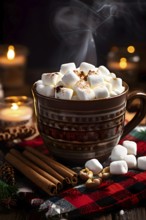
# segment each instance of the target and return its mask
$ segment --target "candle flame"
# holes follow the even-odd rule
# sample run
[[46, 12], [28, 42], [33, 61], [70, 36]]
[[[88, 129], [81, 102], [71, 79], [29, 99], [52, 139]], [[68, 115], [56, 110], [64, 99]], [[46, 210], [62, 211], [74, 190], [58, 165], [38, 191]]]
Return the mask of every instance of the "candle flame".
[[127, 66], [127, 59], [124, 57], [120, 59], [119, 65], [121, 69], [125, 69]]
[[135, 51], [135, 47], [133, 46], [129, 46], [128, 45], [127, 50], [129, 53], [134, 53]]
[[17, 104], [16, 103], [12, 103], [11, 109], [13, 110], [17, 110], [19, 108]]
[[15, 57], [15, 50], [14, 46], [10, 45], [8, 48], [7, 55], [8, 60], [13, 60]]

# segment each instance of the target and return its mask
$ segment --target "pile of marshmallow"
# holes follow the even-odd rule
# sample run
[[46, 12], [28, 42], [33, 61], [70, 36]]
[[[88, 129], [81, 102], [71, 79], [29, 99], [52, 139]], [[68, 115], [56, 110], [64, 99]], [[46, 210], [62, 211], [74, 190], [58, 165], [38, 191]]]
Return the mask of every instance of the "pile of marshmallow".
[[71, 100], [89, 100], [106, 98], [113, 97], [122, 93], [125, 89], [122, 83], [122, 78], [117, 78], [115, 74], [110, 72], [105, 66], [99, 66], [98, 68], [91, 64], [84, 62], [83, 61], [77, 69], [76, 65], [74, 63], [70, 63], [62, 64], [59, 72], [45, 73], [42, 74], [41, 79], [36, 82], [36, 89], [39, 94], [49, 97], [52, 97], [60, 99]]
[[129, 169], [133, 169], [146, 170], [146, 156], [143, 156], [137, 157], [137, 146], [136, 142], [127, 140], [126, 140], [124, 141], [123, 141], [122, 145], [119, 144], [115, 146], [112, 150], [110, 157], [109, 157], [111, 162], [110, 163], [108, 167], [103, 168], [102, 164], [96, 159], [92, 159], [87, 161], [85, 164], [85, 168], [80, 171], [80, 175], [81, 179], [86, 180], [86, 184], [85, 182], [86, 187], [90, 188], [97, 187], [102, 181], [104, 179], [110, 176], [111, 175], [118, 175], [125, 174], [127, 173]]
[[111, 153], [111, 154], [110, 158], [112, 162], [110, 164], [110, 173], [113, 174], [126, 174], [128, 171], [128, 169], [134, 169], [136, 168], [142, 170], [146, 170], [146, 156], [135, 157], [137, 156], [137, 146], [136, 142], [127, 140], [126, 140], [124, 141], [123, 141], [122, 145], [116, 145], [113, 149]]

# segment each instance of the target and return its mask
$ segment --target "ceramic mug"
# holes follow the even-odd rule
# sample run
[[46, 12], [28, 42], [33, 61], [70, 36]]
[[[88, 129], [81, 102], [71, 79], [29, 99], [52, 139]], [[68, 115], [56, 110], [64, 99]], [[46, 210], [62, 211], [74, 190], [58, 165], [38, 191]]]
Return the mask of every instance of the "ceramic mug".
[[[110, 98], [95, 100], [84, 101], [78, 100], [65, 100], [52, 98], [41, 95], [36, 90], [36, 84], [34, 84], [32, 89], [33, 95], [38, 129], [42, 138], [50, 153], [61, 162], [68, 164], [83, 165], [88, 160], [92, 158], [97, 158], [101, 162], [107, 159], [110, 154], [112, 149], [119, 141], [123, 137], [136, 127], [144, 117], [146, 113], [146, 93], [134, 91], [130, 94], [128, 85], [124, 82], [125, 90], [122, 94]], [[131, 102], [136, 99], [140, 99], [140, 105], [134, 118], [125, 125], [125, 116], [126, 110]]]

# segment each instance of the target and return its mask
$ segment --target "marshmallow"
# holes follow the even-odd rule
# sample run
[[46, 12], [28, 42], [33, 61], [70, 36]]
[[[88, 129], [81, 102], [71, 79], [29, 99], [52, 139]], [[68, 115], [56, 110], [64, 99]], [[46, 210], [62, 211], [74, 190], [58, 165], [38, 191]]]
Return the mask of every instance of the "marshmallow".
[[37, 83], [36, 86], [36, 91], [42, 95], [45, 95], [44, 92], [45, 85]]
[[43, 73], [42, 76], [42, 81], [44, 85], [55, 85], [59, 82], [62, 77], [62, 74], [58, 72], [53, 72], [55, 73]]
[[136, 142], [127, 140], [125, 140], [125, 142], [124, 140], [122, 144], [126, 149], [127, 147], [127, 153], [130, 154], [137, 155], [137, 146]]
[[137, 165], [137, 161], [135, 156], [133, 155], [126, 155], [124, 159], [125, 160], [127, 164], [129, 169], [137, 168], [136, 167]]
[[[35, 84], [39, 85], [38, 84], [46, 86], [50, 86], [50, 89], [41, 86], [37, 88], [37, 91], [44, 95], [51, 96], [54, 94], [53, 98], [54, 97], [58, 97], [58, 94], [55, 95], [53, 85], [55, 88], [59, 88], [63, 87], [66, 88], [67, 94], [64, 96], [68, 99], [78, 100], [85, 100], [102, 99], [116, 96], [122, 93], [125, 89], [125, 88], [122, 84], [122, 79], [120, 78], [116, 78], [116, 74], [110, 72], [106, 67], [101, 65], [98, 68], [93, 65], [86, 62], [82, 62], [78, 68], [76, 68], [75, 63], [70, 63], [62, 64], [59, 72], [47, 73], [43, 73], [42, 76], [41, 80], [40, 80]], [[63, 91], [59, 95], [60, 98], [64, 98]], [[72, 91], [67, 89], [73, 89], [73, 95], [71, 95]]]
[[95, 66], [86, 62], [82, 62], [80, 65], [80, 67], [79, 67], [81, 72], [84, 72], [85, 75], [87, 75], [89, 71], [95, 71], [96, 70]]
[[128, 171], [128, 166], [126, 162], [127, 161], [121, 160], [117, 161], [114, 161], [110, 163], [110, 173], [113, 174], [126, 174]]
[[42, 86], [43, 82], [42, 80], [38, 80], [37, 82], [36, 80], [36, 85], [37, 85], [41, 84]]
[[120, 78], [111, 78], [110, 84], [111, 82], [113, 90], [113, 92], [114, 90], [117, 95], [122, 93], [125, 89], [124, 85], [123, 87], [122, 84], [122, 79]]
[[60, 87], [56, 87], [55, 92], [55, 98], [63, 99], [68, 100], [70, 100], [71, 99], [73, 94], [73, 90], [72, 89], [59, 86]]
[[116, 74], [114, 73], [110, 73], [110, 75], [112, 78], [116, 78]]
[[118, 94], [114, 91], [110, 91], [110, 97], [113, 97], [117, 95]]
[[144, 170], [146, 170], [146, 156], [140, 156], [142, 157], [138, 157], [137, 162], [138, 165], [137, 165], [139, 169]]
[[112, 78], [110, 75], [104, 75], [102, 74], [105, 82], [109, 82], [109, 84]]
[[111, 78], [111, 81], [113, 88], [117, 89], [115, 88], [121, 88], [122, 86], [122, 79], [120, 78]]
[[100, 67], [99, 65], [98, 71], [100, 74], [109, 75], [110, 75], [110, 72], [105, 66], [101, 65]]
[[95, 98], [95, 94], [93, 90], [90, 88], [89, 83], [85, 82], [87, 81], [81, 80], [79, 81], [78, 81], [74, 87], [74, 89], [79, 100], [91, 100]]
[[85, 167], [92, 171], [94, 174], [98, 174], [103, 168], [102, 164], [96, 159], [92, 159], [90, 160], [89, 160], [85, 163]]
[[37, 84], [36, 88], [37, 92], [41, 94], [42, 95], [49, 97], [54, 97], [55, 93], [55, 89], [53, 85], [47, 86], [46, 86], [42, 84]]
[[103, 77], [101, 75], [95, 74], [90, 74], [92, 75], [88, 75], [87, 80], [92, 88], [98, 85], [99, 84], [104, 82]]
[[48, 86], [45, 86], [44, 91], [46, 96], [49, 97], [54, 97], [55, 95], [55, 87], [52, 85]]
[[104, 82], [104, 87], [105, 85], [108, 90], [110, 94], [112, 90], [112, 85], [108, 82]]
[[105, 98], [109, 97], [109, 92], [106, 86], [102, 85], [98, 86], [94, 88], [93, 89], [95, 94], [95, 98], [98, 99]]
[[80, 78], [75, 72], [70, 70], [71, 71], [66, 72], [66, 73], [62, 78], [63, 84], [68, 87], [72, 87], [71, 88], [80, 80]]
[[127, 149], [121, 145], [116, 145], [112, 150], [112, 151], [110, 156], [112, 161], [123, 160], [127, 154]]
[[121, 88], [115, 89], [114, 90], [117, 95], [121, 94], [125, 89], [123, 86]]
[[81, 80], [79, 81], [75, 84], [74, 89], [76, 92], [76, 89], [80, 88], [83, 89], [90, 88], [90, 87], [89, 83], [84, 80]]
[[61, 80], [57, 83], [56, 87], [61, 87], [59, 86], [64, 87], [65, 87], [65, 86], [62, 80]]
[[95, 94], [93, 90], [89, 88], [81, 89], [83, 88], [76, 88], [76, 93], [80, 101], [81, 100], [93, 100], [95, 98]]
[[60, 71], [62, 74], [66, 74], [66, 72], [72, 70], [72, 71], [76, 69], [76, 67], [75, 63], [65, 63], [67, 64], [62, 64], [60, 70]]

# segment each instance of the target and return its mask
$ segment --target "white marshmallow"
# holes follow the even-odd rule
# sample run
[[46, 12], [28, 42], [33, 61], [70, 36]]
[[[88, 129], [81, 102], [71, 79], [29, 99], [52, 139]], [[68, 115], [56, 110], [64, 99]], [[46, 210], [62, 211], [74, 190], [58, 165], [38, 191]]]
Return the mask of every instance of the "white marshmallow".
[[122, 86], [121, 88], [115, 89], [114, 88], [114, 92], [118, 95], [122, 93], [125, 89], [126, 88]]
[[112, 161], [123, 160], [127, 154], [127, 149], [121, 145], [119, 144], [117, 145], [113, 148], [110, 156]]
[[100, 85], [98, 86], [93, 88], [95, 94], [95, 98], [98, 99], [105, 98], [109, 97], [109, 92], [106, 86], [102, 85]]
[[137, 155], [137, 143], [133, 141], [132, 141], [127, 140], [123, 141], [122, 145], [126, 148], [127, 148], [127, 153], [130, 154]]
[[65, 87], [65, 86], [62, 80], [61, 80], [57, 83], [56, 87], [62, 86], [60, 87]]
[[[113, 97], [118, 95], [122, 93], [125, 89], [125, 88], [122, 84], [122, 79], [118, 78], [117, 79], [115, 74], [110, 72], [106, 67], [102, 65], [98, 67], [98, 68], [91, 64], [86, 62], [82, 62], [78, 68], [76, 68], [75, 63], [70, 63], [62, 64], [60, 68], [60, 72], [48, 73], [43, 73], [42, 76], [41, 80], [40, 80], [35, 84], [39, 85], [38, 84], [47, 86], [53, 85], [53, 86], [57, 88], [58, 87], [70, 88], [74, 90], [73, 93], [73, 97], [71, 97], [75, 100], [88, 100], [106, 98]], [[47, 97], [50, 93], [52, 97], [53, 92], [53, 88], [52, 87], [48, 90], [49, 89], [42, 87], [44, 86], [39, 86], [41, 87], [37, 88], [41, 95], [42, 94], [47, 94]], [[59, 95], [61, 97], [60, 98], [65, 96]]]
[[47, 86], [46, 86], [42, 84], [38, 84], [36, 87], [37, 92], [41, 94], [42, 95], [49, 97], [54, 97], [55, 93], [55, 89], [53, 85]]
[[62, 77], [62, 81], [65, 86], [70, 87], [72, 88], [80, 79], [80, 77], [73, 71], [70, 71], [66, 72], [66, 74]]
[[88, 75], [87, 80], [89, 83], [91, 87], [92, 88], [98, 85], [99, 84], [104, 82], [103, 77], [101, 75], [95, 74], [90, 74], [92, 75]]
[[39, 94], [44, 95], [45, 95], [44, 90], [45, 85], [37, 83], [36, 86], [36, 90]]
[[110, 75], [104, 75], [102, 74], [105, 82], [109, 82], [109, 84], [112, 78]]
[[126, 174], [128, 171], [128, 166], [126, 162], [127, 161], [121, 160], [117, 161], [114, 161], [110, 163], [110, 173], [113, 174], [118, 174], [116, 175], [120, 174], [118, 175], [122, 174]]
[[137, 164], [139, 165], [137, 165], [140, 170], [146, 170], [146, 156], [142, 156], [137, 158]]
[[116, 74], [114, 73], [110, 73], [110, 75], [112, 78], [116, 78]]
[[127, 164], [129, 169], [137, 168], [136, 167], [137, 165], [137, 161], [135, 156], [133, 155], [126, 155], [124, 159], [125, 160]]
[[80, 88], [83, 89], [90, 88], [90, 87], [89, 83], [84, 80], [81, 80], [79, 81], [75, 84], [74, 89], [76, 92], [76, 89]]
[[50, 86], [45, 86], [44, 91], [46, 96], [49, 97], [54, 97], [55, 95], [55, 89], [54, 85], [48, 85]]
[[120, 78], [111, 78], [111, 81], [110, 82], [112, 85], [113, 90], [117, 95], [122, 93], [125, 89], [124, 85], [123, 87], [122, 84], [122, 79]]
[[51, 73], [43, 73], [42, 76], [42, 80], [44, 85], [55, 85], [59, 82], [62, 77], [62, 74], [58, 72], [55, 72]]
[[94, 91], [90, 88], [86, 87], [88, 88], [82, 88], [84, 89], [77, 87], [76, 89], [76, 93], [80, 101], [81, 100], [91, 100], [95, 99], [95, 95]]
[[67, 71], [71, 71], [72, 69], [72, 71], [76, 69], [76, 67], [75, 63], [65, 63], [67, 64], [62, 64], [60, 70], [60, 71], [62, 74], [66, 74]]
[[96, 70], [95, 66], [86, 62], [82, 62], [80, 65], [79, 69], [81, 70], [79, 71], [83, 71], [85, 75], [87, 75], [89, 71], [96, 71]]
[[37, 82], [36, 80], [36, 85], [37, 85], [41, 84], [42, 86], [43, 82], [42, 80], [38, 80]]
[[122, 86], [122, 79], [120, 78], [111, 78], [111, 81], [113, 88], [121, 88]]
[[76, 96], [77, 95], [79, 100], [91, 100], [95, 98], [95, 96], [94, 91], [90, 88], [89, 83], [83, 80], [81, 80], [77, 82], [74, 87], [74, 91], [76, 92]]
[[114, 91], [111, 91], [110, 93], [110, 97], [113, 97], [117, 95], [118, 94]]
[[108, 90], [109, 92], [110, 94], [112, 90], [112, 85], [108, 82], [104, 82], [104, 84]]
[[57, 87], [55, 91], [55, 98], [63, 99], [67, 100], [71, 100], [72, 99], [73, 91], [72, 89], [63, 87]]
[[110, 71], [104, 66], [103, 65], [99, 66], [98, 71], [99, 72], [101, 73], [99, 74], [110, 75]]
[[90, 160], [89, 160], [85, 163], [85, 167], [92, 171], [94, 174], [98, 174], [103, 168], [102, 164], [96, 159], [92, 159]]

